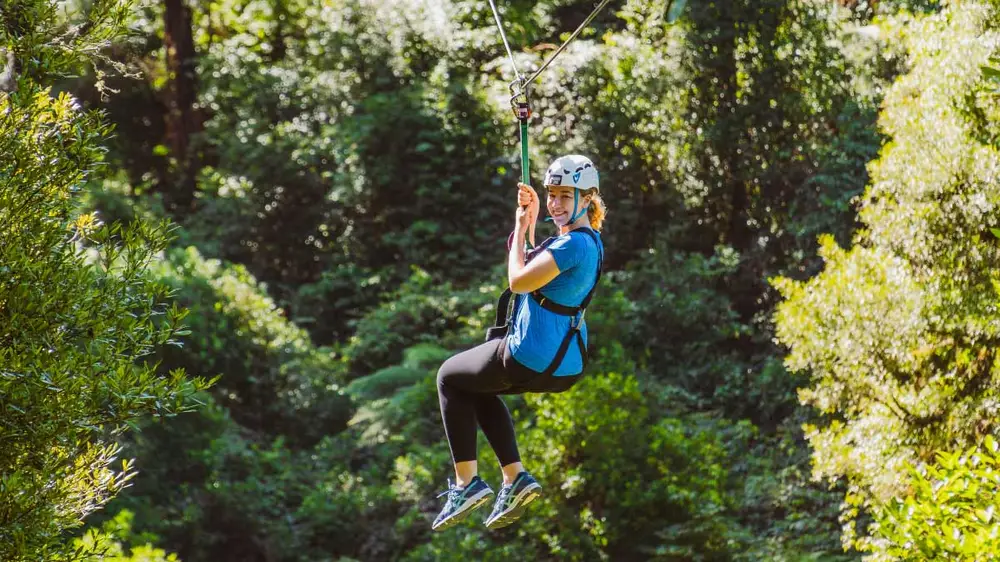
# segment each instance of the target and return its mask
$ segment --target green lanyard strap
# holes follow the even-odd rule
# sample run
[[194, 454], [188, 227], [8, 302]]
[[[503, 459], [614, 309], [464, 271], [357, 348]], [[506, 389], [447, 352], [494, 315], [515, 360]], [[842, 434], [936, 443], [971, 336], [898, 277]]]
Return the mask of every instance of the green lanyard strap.
[[529, 155], [528, 126], [528, 122], [531, 116], [530, 100], [528, 96], [528, 87], [524, 85], [522, 80], [517, 80], [510, 85], [510, 89], [512, 93], [511, 102], [512, 109], [519, 122], [520, 134], [521, 156], [522, 184], [530, 185]]

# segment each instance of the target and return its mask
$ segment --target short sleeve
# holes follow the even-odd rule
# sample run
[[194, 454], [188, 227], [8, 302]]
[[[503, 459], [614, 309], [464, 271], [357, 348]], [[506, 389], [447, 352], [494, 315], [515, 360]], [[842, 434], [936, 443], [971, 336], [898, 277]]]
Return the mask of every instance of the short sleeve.
[[565, 234], [557, 238], [547, 249], [551, 252], [560, 272], [565, 272], [579, 264], [583, 260], [586, 255], [587, 249], [586, 242], [583, 236], [573, 236], [570, 234]]

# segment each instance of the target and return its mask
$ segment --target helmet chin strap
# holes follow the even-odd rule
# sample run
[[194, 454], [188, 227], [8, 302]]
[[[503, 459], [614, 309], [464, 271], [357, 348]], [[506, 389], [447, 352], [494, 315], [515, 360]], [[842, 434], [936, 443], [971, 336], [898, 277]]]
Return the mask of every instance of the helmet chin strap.
[[581, 210], [579, 214], [577, 214], [577, 210], [579, 201], [579, 190], [574, 188], [574, 207], [568, 224], [572, 224], [585, 215], [587, 211], [587, 207]]

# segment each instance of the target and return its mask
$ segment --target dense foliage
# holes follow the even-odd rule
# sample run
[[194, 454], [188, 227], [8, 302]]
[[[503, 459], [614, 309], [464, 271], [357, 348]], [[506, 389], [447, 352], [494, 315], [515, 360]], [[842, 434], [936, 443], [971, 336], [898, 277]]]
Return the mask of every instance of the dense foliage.
[[[0, 6], [0, 52], [14, 52], [12, 93], [0, 75], [0, 182], [3, 364], [0, 373], [0, 518], [0, 559], [58, 558], [76, 548], [80, 557], [127, 561], [296, 562], [500, 560], [821, 561], [988, 560], [996, 546], [996, 394], [1000, 239], [996, 83], [996, 6], [989, 2], [770, 0], [621, 0], [612, 3], [536, 82], [531, 130], [532, 177], [558, 153], [584, 153], [597, 162], [608, 206], [606, 274], [588, 316], [593, 360], [584, 379], [567, 394], [508, 397], [526, 466], [544, 485], [545, 498], [517, 525], [491, 533], [473, 520], [443, 534], [429, 532], [450, 467], [434, 380], [443, 359], [480, 341], [505, 278], [504, 241], [513, 223], [513, 185], [519, 176], [518, 146], [506, 86], [513, 76], [488, 3], [480, 0], [165, 0], [153, 2], [20, 0]], [[521, 71], [536, 67], [594, 7], [590, 0], [513, 0], [498, 3]], [[480, 471], [491, 485], [500, 481], [493, 453], [480, 446]], [[218, 380], [212, 387], [183, 379], [183, 371]], [[110, 463], [121, 455], [136, 459], [120, 471]]]
[[918, 469], [910, 467], [911, 488], [905, 499], [896, 499], [874, 510], [876, 535], [873, 560], [894, 560], [915, 561], [947, 559], [984, 561], [998, 559], [1000, 547], [995, 501], [1000, 483], [997, 473], [1000, 463], [997, 441], [991, 436], [985, 438], [983, 446], [950, 453], [939, 453], [937, 460]]
[[[803, 285], [785, 281], [779, 283], [788, 299], [778, 310], [778, 336], [793, 349], [787, 364], [811, 372], [811, 384], [799, 392], [802, 400], [833, 416], [808, 429], [818, 477], [844, 477], [850, 485], [845, 514], [850, 521], [864, 508], [884, 503], [908, 491], [910, 477], [906, 467], [932, 462], [937, 452], [967, 448], [995, 431], [997, 356], [1000, 319], [998, 305], [1000, 245], [990, 229], [998, 226], [1000, 160], [996, 148], [998, 107], [995, 98], [985, 89], [982, 68], [997, 48], [997, 16], [990, 5], [968, 5], [959, 10], [885, 28], [907, 45], [909, 72], [889, 90], [880, 124], [891, 138], [872, 167], [872, 179], [859, 216], [864, 225], [847, 251], [828, 239], [822, 243], [823, 273]], [[995, 501], [991, 496], [978, 499], [984, 509]], [[861, 528], [857, 543], [865, 546], [867, 533]], [[854, 541], [853, 529], [844, 538]]]
[[183, 370], [159, 371], [151, 359], [155, 349], [178, 344], [184, 312], [171, 305], [169, 288], [149, 277], [147, 267], [168, 244], [167, 225], [142, 223], [129, 226], [103, 226], [95, 215], [78, 213], [73, 200], [83, 182], [99, 171], [109, 129], [97, 111], [84, 111], [70, 93], [54, 93], [47, 84], [53, 76], [86, 61], [105, 40], [122, 34], [128, 6], [96, 2], [86, 13], [55, 21], [55, 5], [45, 2], [22, 2], [4, 6], [1, 44], [8, 55], [4, 91], [0, 91], [0, 266], [0, 412], [0, 559], [7, 561], [65, 560], [95, 552], [91, 547], [67, 545], [63, 536], [122, 490], [135, 474], [131, 461], [120, 459], [119, 438], [128, 425], [147, 416], [169, 416], [190, 408], [189, 397], [206, 385], [200, 379], [186, 380]]
[[[892, 72], [869, 72], [863, 47], [848, 48], [850, 16], [810, 2], [694, 4], [672, 25], [662, 20], [664, 2], [625, 2], [565, 52], [535, 88], [532, 156], [536, 164], [563, 150], [592, 154], [600, 164], [611, 212], [606, 236], [612, 272], [589, 319], [596, 343], [595, 379], [564, 397], [512, 400], [534, 469], [566, 502], [544, 506], [545, 515], [501, 536], [430, 536], [425, 525], [437, 505], [428, 501], [447, 474], [447, 450], [438, 418], [432, 373], [449, 352], [478, 342], [496, 292], [510, 212], [505, 190], [517, 173], [504, 85], [511, 75], [492, 30], [488, 2], [345, 3], [254, 3], [239, 11], [224, 3], [192, 16], [204, 130], [195, 138], [203, 163], [193, 210], [167, 210], [182, 226], [181, 243], [197, 248], [171, 254], [170, 283], [193, 315], [191, 343], [164, 363], [221, 375], [211, 409], [193, 418], [147, 428], [130, 450], [152, 465], [132, 497], [119, 503], [135, 513], [135, 523], [189, 560], [445, 559], [506, 557], [533, 551], [535, 558], [779, 559], [807, 553], [837, 560], [836, 495], [809, 484], [793, 385], [771, 340], [769, 274], [812, 270], [815, 233], [831, 231], [846, 240], [854, 222], [849, 199], [860, 192], [879, 140], [871, 129], [879, 88]], [[507, 4], [505, 14], [515, 45], [552, 41], [590, 10], [584, 2]], [[94, 204], [125, 216], [161, 212], [157, 200], [173, 200], [171, 175], [149, 174], [114, 194], [95, 188]], [[265, 291], [324, 349], [301, 348], [310, 360], [290, 363], [273, 352], [298, 353], [274, 340], [298, 330], [276, 316]], [[347, 411], [317, 389], [349, 395], [354, 413], [348, 430], [321, 419]], [[114, 146], [127, 165], [155, 168], [156, 155], [134, 155], [137, 143]], [[148, 113], [147, 94], [133, 92], [124, 102]], [[540, 62], [545, 50], [516, 54], [521, 67]], [[143, 22], [150, 34], [160, 33], [155, 10]], [[187, 451], [180, 466], [159, 467], [178, 451]], [[202, 254], [242, 265], [202, 265]], [[518, 549], [502, 546], [513, 532]]]

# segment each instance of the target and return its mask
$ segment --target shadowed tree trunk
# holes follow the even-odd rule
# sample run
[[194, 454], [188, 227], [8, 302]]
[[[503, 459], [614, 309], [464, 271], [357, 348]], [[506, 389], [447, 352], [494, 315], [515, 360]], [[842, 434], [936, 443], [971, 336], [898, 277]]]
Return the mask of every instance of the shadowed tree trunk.
[[167, 66], [170, 81], [167, 90], [167, 102], [166, 131], [168, 146], [177, 163], [169, 187], [163, 192], [168, 206], [175, 214], [184, 214], [193, 207], [196, 185], [196, 176], [199, 166], [197, 155], [192, 146], [192, 136], [202, 130], [202, 122], [195, 106], [197, 95], [196, 56], [192, 32], [192, 12], [184, 0], [164, 0], [165, 10], [165, 41]]
[[699, 125], [705, 129], [701, 154], [705, 182], [712, 192], [706, 202], [706, 218], [716, 231], [712, 244], [726, 244], [739, 251], [742, 257], [738, 271], [732, 276], [731, 291], [733, 306], [742, 321], [748, 321], [757, 310], [756, 298], [760, 290], [753, 284], [747, 256], [748, 250], [753, 247], [754, 234], [748, 224], [750, 200], [746, 162], [749, 148], [747, 140], [747, 109], [741, 106], [738, 96], [738, 44], [747, 24], [740, 20], [748, 13], [746, 0], [734, 0], [728, 2], [694, 3], [691, 10], [692, 31], [698, 37], [695, 64], [698, 71], [694, 80], [696, 97], [692, 108], [699, 113]]
[[273, 7], [274, 18], [276, 22], [272, 42], [273, 46], [273, 50], [270, 57], [273, 62], [278, 62], [284, 59], [287, 53], [287, 28], [290, 15], [285, 0], [275, 0]]

